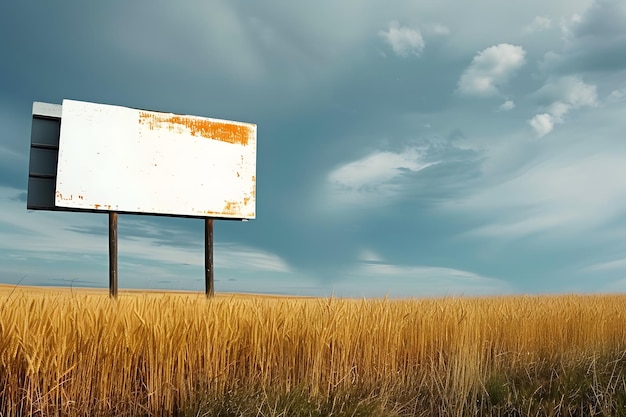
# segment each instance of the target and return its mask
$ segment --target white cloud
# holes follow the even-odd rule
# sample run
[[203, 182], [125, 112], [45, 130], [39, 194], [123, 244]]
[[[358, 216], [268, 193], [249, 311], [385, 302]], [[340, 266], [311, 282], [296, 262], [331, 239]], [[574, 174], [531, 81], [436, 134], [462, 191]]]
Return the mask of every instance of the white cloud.
[[613, 90], [607, 97], [607, 101], [611, 103], [617, 103], [626, 100], [626, 88], [621, 89]]
[[559, 101], [555, 101], [557, 102], [552, 103], [548, 108], [549, 113], [555, 121], [559, 123], [563, 123], [564, 117], [569, 111], [572, 107], [572, 105]]
[[573, 33], [577, 25], [581, 23], [582, 19], [581, 15], [575, 13], [569, 18], [562, 18], [560, 22], [561, 36], [563, 40], [568, 40], [573, 37]]
[[528, 121], [540, 138], [553, 130], [555, 123], [564, 123], [565, 117], [572, 109], [578, 109], [584, 107], [593, 107], [597, 105], [597, 90], [595, 85], [586, 84], [578, 76], [566, 76], [554, 81], [549, 82], [532, 95], [538, 98], [545, 100], [553, 100], [547, 109], [547, 113], [538, 114]]
[[[105, 229], [107, 224], [106, 216], [89, 213], [70, 213], [41, 211], [27, 212], [24, 202], [15, 200], [18, 191], [0, 186], [0, 211], [4, 214], [0, 220], [0, 251], [26, 256], [32, 260], [72, 261], [82, 256], [100, 256], [108, 254], [108, 241], [105, 236], [95, 234], [93, 230]], [[160, 225], [147, 220], [133, 220], [129, 217], [120, 219], [120, 223], [131, 222], [141, 230], [141, 236], [126, 236], [119, 234], [119, 245], [120, 257], [149, 261], [157, 265], [170, 264], [204, 266], [204, 242], [202, 236]], [[275, 254], [240, 244], [219, 242], [214, 245], [215, 268], [239, 271], [291, 272], [291, 268], [285, 261]], [[179, 246], [177, 242], [187, 242], [196, 237], [198, 241], [196, 249], [190, 250], [187, 245]], [[163, 234], [172, 236], [172, 242], [163, 242]]]
[[384, 261], [380, 255], [373, 251], [368, 249], [363, 249], [359, 254], [358, 259], [359, 261], [373, 263], [380, 262]]
[[538, 137], [542, 137], [549, 133], [553, 130], [554, 126], [554, 121], [552, 115], [545, 113], [540, 114], [536, 114], [533, 118], [529, 120], [529, 123], [536, 133]]
[[522, 47], [509, 44], [499, 44], [485, 49], [477, 54], [473, 59], [471, 63], [463, 73], [458, 83], [458, 90], [461, 94], [480, 96], [487, 96], [499, 94], [499, 87], [506, 84], [515, 71], [524, 65], [525, 61], [525, 52]]
[[436, 23], [438, 24], [434, 24], [429, 27], [429, 33], [436, 35], [444, 36], [450, 34], [450, 30], [446, 25], [440, 24]]
[[616, 260], [598, 263], [591, 265], [584, 270], [586, 271], [594, 272], [599, 271], [622, 270], [626, 270], [626, 258]]
[[[371, 263], [362, 262], [351, 271], [346, 273], [346, 277], [333, 285], [333, 293], [338, 296], [356, 294], [367, 297], [385, 296], [398, 297], [416, 297], [454, 295], [491, 295], [509, 293], [513, 290], [510, 284], [498, 279], [487, 277], [467, 271], [444, 267], [403, 265], [396, 265], [377, 260]], [[355, 282], [357, 282], [361, 292], [355, 291]]]
[[216, 265], [225, 269], [251, 271], [257, 271], [280, 272], [282, 273], [293, 272], [289, 265], [281, 258], [277, 255], [272, 253], [240, 244], [226, 243], [220, 244], [215, 245], [215, 259]]
[[563, 89], [563, 97], [566, 103], [569, 104], [575, 108], [586, 106], [593, 106], [597, 105], [597, 93], [596, 86], [594, 85], [585, 84], [579, 77], [571, 76], [560, 78], [559, 87]]
[[380, 31], [379, 34], [392, 48], [397, 55], [404, 57], [411, 55], [419, 56], [423, 51], [425, 46], [425, 42], [419, 29], [400, 26], [397, 21], [391, 21], [388, 31]]
[[407, 169], [416, 172], [430, 165], [431, 164], [421, 162], [418, 150], [411, 148], [402, 153], [384, 152], [375, 152], [359, 160], [348, 163], [336, 169], [328, 175], [329, 181], [351, 188], [358, 188], [386, 182], [401, 174], [401, 169]]
[[552, 158], [544, 157], [541, 163], [520, 171], [518, 175], [486, 187], [461, 201], [450, 202], [443, 207], [455, 212], [484, 217], [485, 224], [470, 231], [467, 235], [485, 237], [518, 237], [540, 234], [547, 237], [560, 238], [576, 235], [584, 235], [620, 216], [626, 203], [626, 166], [623, 162], [624, 149], [613, 146], [610, 151], [599, 152], [596, 146], [579, 146], [560, 149]]
[[398, 153], [385, 151], [375, 152], [361, 159], [347, 163], [333, 170], [327, 177], [333, 202], [342, 204], [382, 203], [401, 194], [402, 189], [398, 181], [405, 172], [418, 172], [436, 163], [423, 161], [423, 150], [416, 148], [407, 148], [404, 152]]
[[507, 100], [498, 108], [503, 111], [507, 111], [511, 110], [515, 108], [515, 104], [513, 100]]
[[535, 33], [544, 31], [550, 29], [552, 26], [552, 19], [546, 16], [536, 16], [533, 20], [529, 25], [524, 28], [524, 33]]

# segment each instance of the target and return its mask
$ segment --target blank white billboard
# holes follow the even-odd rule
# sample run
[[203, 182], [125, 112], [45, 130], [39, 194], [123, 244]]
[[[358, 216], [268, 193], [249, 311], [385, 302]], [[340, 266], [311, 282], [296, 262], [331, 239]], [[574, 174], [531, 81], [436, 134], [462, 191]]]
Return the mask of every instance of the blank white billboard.
[[55, 206], [78, 209], [189, 216], [248, 219], [255, 219], [256, 193], [256, 125], [252, 124], [193, 116], [186, 116], [69, 100], [63, 100], [55, 197]]

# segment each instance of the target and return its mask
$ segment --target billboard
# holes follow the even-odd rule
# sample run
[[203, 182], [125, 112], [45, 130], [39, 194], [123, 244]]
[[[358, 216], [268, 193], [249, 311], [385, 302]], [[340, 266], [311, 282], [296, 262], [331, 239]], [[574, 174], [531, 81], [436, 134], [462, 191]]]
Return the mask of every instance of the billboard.
[[[33, 106], [33, 127], [31, 139], [31, 161], [29, 173], [28, 208], [76, 211], [95, 211], [238, 219], [254, 219], [256, 215], [256, 145], [257, 129], [255, 124], [135, 109], [131, 108], [69, 100], [63, 100], [62, 107], [37, 102]], [[58, 132], [58, 141], [54, 142], [54, 133]], [[53, 182], [54, 194], [49, 196]], [[51, 126], [42, 127], [44, 121]]]

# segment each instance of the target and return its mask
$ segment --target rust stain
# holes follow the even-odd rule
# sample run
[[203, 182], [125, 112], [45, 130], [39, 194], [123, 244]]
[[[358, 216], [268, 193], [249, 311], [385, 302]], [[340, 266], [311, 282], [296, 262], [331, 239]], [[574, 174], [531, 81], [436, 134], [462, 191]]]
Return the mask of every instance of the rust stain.
[[209, 139], [240, 145], [247, 146], [253, 130], [251, 126], [229, 123], [198, 118], [186, 117], [176, 115], [162, 114], [147, 112], [139, 112], [139, 123], [148, 126], [149, 130], [165, 129], [172, 131], [179, 131], [183, 128], [188, 128], [193, 136], [200, 136]]
[[247, 215], [243, 215], [240, 211], [240, 206], [238, 203], [230, 202], [225, 206], [229, 209], [221, 212], [217, 212], [209, 210], [199, 212], [209, 217], [223, 217], [225, 216], [240, 217], [244, 218], [249, 217], [254, 217], [254, 212], [250, 211]]
[[251, 178], [253, 185], [250, 194], [252, 197], [256, 198], [256, 178], [257, 177], [253, 176]]
[[[220, 217], [225, 216], [240, 217], [247, 217], [242, 214], [242, 208], [246, 206], [252, 197], [244, 197], [243, 202], [233, 201], [227, 201], [223, 209], [219, 212], [211, 211], [212, 210], [201, 211], [201, 213], [210, 216]], [[250, 213], [248, 217], [251, 215]]]
[[96, 210], [100, 208], [102, 206], [99, 204], [94, 204], [94, 207]]
[[238, 214], [239, 213], [241, 204], [239, 202], [229, 201], [227, 201], [222, 213], [234, 216]]
[[207, 210], [205, 211], [201, 211], [201, 213], [206, 215], [210, 217], [222, 217], [224, 213], [212, 211], [211, 210]]
[[55, 191], [55, 195], [58, 199], [66, 201], [72, 201], [73, 199], [73, 195], [71, 195], [68, 197], [64, 197], [60, 191]]

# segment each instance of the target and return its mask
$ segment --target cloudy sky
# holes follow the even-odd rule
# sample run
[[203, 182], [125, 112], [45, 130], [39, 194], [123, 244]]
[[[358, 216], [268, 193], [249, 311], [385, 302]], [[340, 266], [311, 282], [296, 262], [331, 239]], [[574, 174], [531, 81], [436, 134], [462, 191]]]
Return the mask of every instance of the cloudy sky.
[[[220, 221], [215, 224], [216, 291], [247, 291], [310, 295], [409, 296], [626, 291], [626, 2], [620, 0], [498, 1], [318, 1], [314, 2], [250, 1], [40, 1], [25, 0], [0, 4], [0, 283], [104, 287], [108, 285], [107, 215], [84, 213], [28, 212], [25, 205], [32, 101], [61, 103], [63, 98], [254, 123], [258, 124], [257, 219], [249, 222]], [[119, 287], [203, 290], [203, 220], [124, 215], [119, 222]]]

